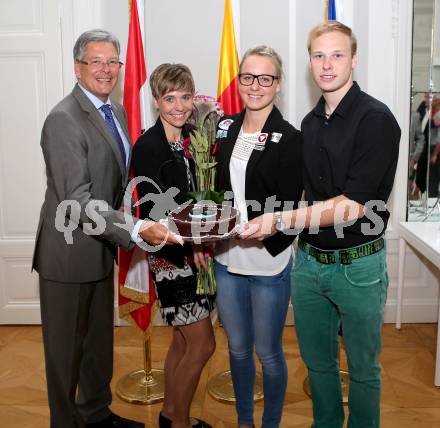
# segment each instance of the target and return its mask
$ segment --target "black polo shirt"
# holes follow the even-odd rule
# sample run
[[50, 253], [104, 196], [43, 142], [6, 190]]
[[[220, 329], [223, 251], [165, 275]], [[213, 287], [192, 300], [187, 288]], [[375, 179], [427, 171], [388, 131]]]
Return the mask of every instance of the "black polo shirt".
[[301, 238], [308, 243], [321, 249], [339, 249], [357, 246], [378, 238], [384, 233], [390, 213], [383, 207], [391, 193], [397, 164], [400, 135], [400, 129], [393, 115], [386, 105], [360, 90], [358, 85], [355, 81], [352, 86], [329, 118], [325, 117], [325, 101], [322, 96], [317, 105], [304, 119], [301, 126], [304, 139], [304, 177], [305, 197], [308, 204], [342, 195], [363, 205], [372, 206], [366, 216], [343, 228], [327, 227], [316, 230], [309, 229], [301, 232]]

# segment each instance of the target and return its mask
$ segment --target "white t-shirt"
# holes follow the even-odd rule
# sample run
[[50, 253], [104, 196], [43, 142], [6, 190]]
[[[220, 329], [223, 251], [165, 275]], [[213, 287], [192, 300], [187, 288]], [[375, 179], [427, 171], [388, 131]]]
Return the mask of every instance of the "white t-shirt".
[[[216, 261], [227, 267], [229, 272], [246, 275], [253, 275], [270, 276], [275, 275], [284, 270], [288, 263], [292, 254], [292, 247], [290, 246], [273, 258], [260, 241], [252, 240], [248, 241], [244, 240], [231, 239], [217, 244], [215, 257]], [[230, 160], [230, 176], [231, 184], [234, 195], [234, 206], [240, 213], [240, 223], [243, 224], [248, 221], [246, 201], [245, 198], [245, 181], [246, 167], [253, 150], [264, 150], [264, 145], [257, 140], [262, 132], [250, 133], [244, 133], [241, 129]]]

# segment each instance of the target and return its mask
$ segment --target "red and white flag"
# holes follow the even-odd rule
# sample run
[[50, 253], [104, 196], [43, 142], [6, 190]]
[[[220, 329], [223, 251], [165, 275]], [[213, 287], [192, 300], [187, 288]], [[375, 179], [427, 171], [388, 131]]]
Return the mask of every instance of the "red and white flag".
[[[128, 43], [127, 47], [123, 102], [127, 115], [128, 127], [133, 146], [145, 128], [153, 123], [149, 119], [151, 108], [151, 104], [147, 98], [148, 90], [144, 88], [147, 80], [143, 39], [142, 32], [144, 20], [144, 0], [131, 0], [131, 6]], [[130, 320], [142, 331], [148, 333], [150, 329], [155, 307], [155, 291], [147, 259], [147, 253], [137, 246], [132, 250], [127, 252], [121, 249], [119, 253], [119, 273], [118, 277], [119, 291], [119, 316], [124, 319]]]

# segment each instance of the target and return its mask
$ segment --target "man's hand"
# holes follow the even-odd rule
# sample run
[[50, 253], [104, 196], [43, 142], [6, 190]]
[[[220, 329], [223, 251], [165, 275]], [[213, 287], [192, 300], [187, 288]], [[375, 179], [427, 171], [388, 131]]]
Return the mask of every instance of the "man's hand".
[[275, 218], [274, 213], [266, 213], [262, 215], [253, 219], [244, 225], [239, 233], [239, 237], [246, 240], [255, 239], [261, 241], [268, 237], [273, 235], [276, 233], [275, 222]]
[[173, 233], [167, 228], [163, 225], [159, 223], [152, 221], [144, 221], [140, 227], [139, 236], [145, 241], [152, 245], [157, 246], [163, 243], [170, 244], [178, 244], [183, 245], [183, 240], [178, 236]]

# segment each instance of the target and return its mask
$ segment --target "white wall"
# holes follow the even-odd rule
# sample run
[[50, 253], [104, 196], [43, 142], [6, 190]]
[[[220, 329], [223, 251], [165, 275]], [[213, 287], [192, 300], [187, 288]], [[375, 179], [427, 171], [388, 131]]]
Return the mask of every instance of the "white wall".
[[[224, 0], [188, 0], [184, 1], [168, 0], [145, 0], [145, 45], [148, 73], [162, 62], [182, 62], [188, 65], [193, 72], [198, 92], [216, 96], [217, 91], [218, 67], [223, 16]], [[297, 1], [279, 0], [270, 4], [265, 0], [240, 0], [240, 22], [241, 56], [247, 48], [263, 43], [270, 45], [278, 51], [284, 60], [284, 69], [286, 78], [281, 107], [286, 117], [299, 127], [302, 117], [314, 106], [320, 94], [310, 79], [306, 46], [308, 31], [323, 20], [325, 0], [309, 0], [306, 4]], [[393, 74], [395, 56], [393, 51], [396, 35], [392, 34], [394, 26], [393, 4], [409, 5], [409, 0], [371, 0], [359, 2], [347, 0], [344, 15], [358, 37], [359, 59], [355, 77], [363, 89], [385, 102], [397, 114], [394, 104], [395, 78]], [[122, 47], [122, 58], [124, 58], [128, 29], [128, 9], [126, 0], [79, 0], [88, 5], [95, 5], [93, 10], [101, 10], [101, 15], [95, 18], [95, 24], [87, 20], [92, 25], [100, 25], [112, 31], [120, 38]]]

